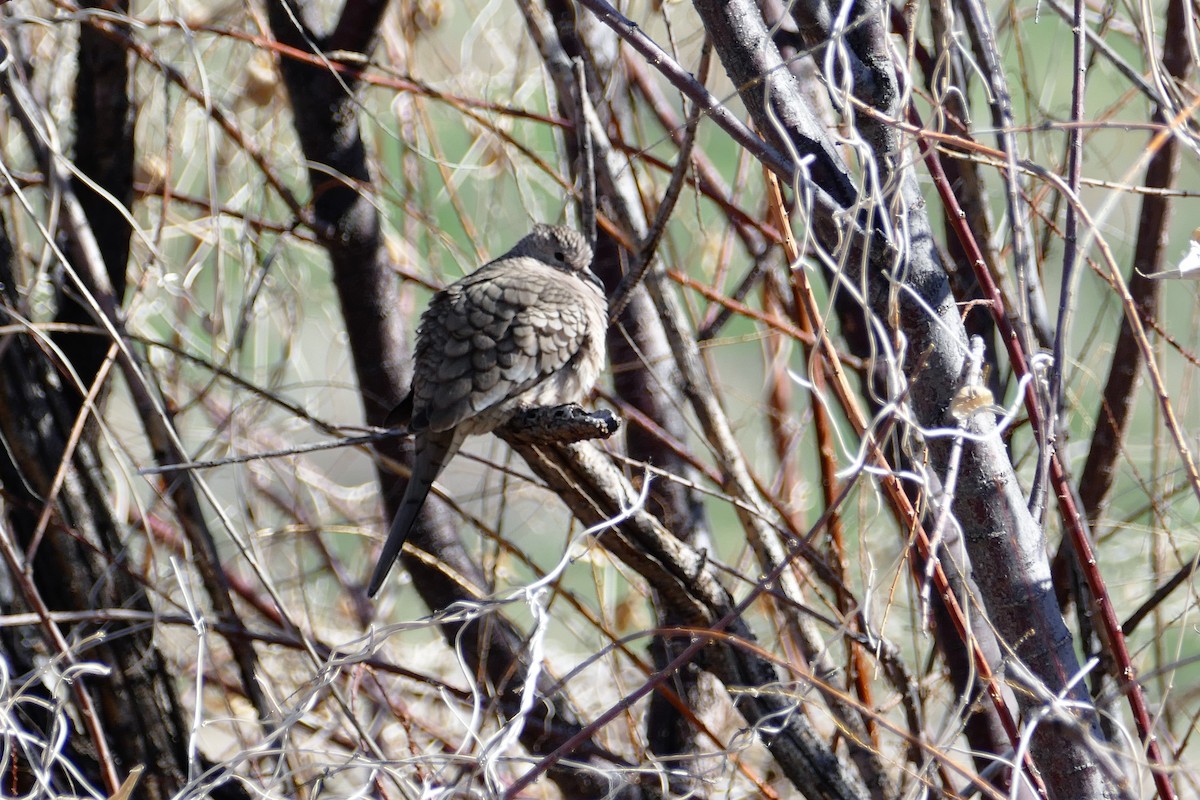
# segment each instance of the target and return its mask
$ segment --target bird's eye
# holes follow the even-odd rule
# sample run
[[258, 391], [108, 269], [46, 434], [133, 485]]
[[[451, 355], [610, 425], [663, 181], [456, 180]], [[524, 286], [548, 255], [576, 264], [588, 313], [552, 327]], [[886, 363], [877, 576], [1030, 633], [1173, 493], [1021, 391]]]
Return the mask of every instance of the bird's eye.
[[559, 261], [565, 261], [565, 256], [563, 251], [559, 250], [554, 252], [554, 258]]

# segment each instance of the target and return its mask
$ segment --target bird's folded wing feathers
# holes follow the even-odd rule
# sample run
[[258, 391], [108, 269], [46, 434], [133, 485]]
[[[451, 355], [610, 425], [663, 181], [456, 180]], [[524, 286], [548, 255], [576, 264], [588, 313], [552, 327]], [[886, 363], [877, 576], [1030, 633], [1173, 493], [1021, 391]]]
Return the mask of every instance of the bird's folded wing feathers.
[[567, 365], [584, 344], [588, 328], [584, 304], [590, 288], [577, 279], [531, 259], [526, 265], [493, 270], [491, 263], [436, 298], [423, 316], [418, 341], [417, 364], [414, 392], [415, 407], [423, 409], [425, 420], [413, 419], [433, 430], [447, 430], [532, 388]]

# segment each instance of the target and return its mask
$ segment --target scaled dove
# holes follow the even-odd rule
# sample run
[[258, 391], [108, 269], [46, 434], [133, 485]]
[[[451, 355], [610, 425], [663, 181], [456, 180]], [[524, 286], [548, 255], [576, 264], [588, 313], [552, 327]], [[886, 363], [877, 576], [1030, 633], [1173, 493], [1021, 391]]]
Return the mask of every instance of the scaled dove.
[[600, 281], [589, 269], [593, 253], [585, 237], [570, 228], [539, 224], [507, 253], [434, 295], [418, 327], [412, 388], [393, 416], [408, 419], [415, 438], [415, 454], [411, 476], [367, 589], [373, 597], [390, 571], [438, 474], [469, 435], [488, 433], [507, 422], [523, 407], [558, 405], [582, 400], [593, 386], [604, 363], [608, 305]]

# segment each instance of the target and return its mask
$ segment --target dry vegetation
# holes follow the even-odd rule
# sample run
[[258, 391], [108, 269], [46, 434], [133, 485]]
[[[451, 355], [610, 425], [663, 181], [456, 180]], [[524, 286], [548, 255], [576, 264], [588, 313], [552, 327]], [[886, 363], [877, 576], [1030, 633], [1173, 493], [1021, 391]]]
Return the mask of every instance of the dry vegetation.
[[[1197, 5], [1191, 2], [815, 2], [632, 2], [617, 13], [602, 0], [193, 4], [12, 1], [0, 6], [0, 446], [0, 795], [7, 797], [520, 797], [1092, 798], [1197, 796], [1197, 612], [1197, 284], [1144, 275], [1179, 268], [1198, 207]], [[408, 384], [411, 335], [430, 292], [506, 249], [538, 220], [599, 227], [595, 266], [613, 301], [609, 369], [592, 403], [622, 420], [617, 436], [584, 444], [530, 443], [517, 428], [476, 440], [453, 464], [380, 598], [362, 590], [409, 458], [408, 442], [381, 427]]]

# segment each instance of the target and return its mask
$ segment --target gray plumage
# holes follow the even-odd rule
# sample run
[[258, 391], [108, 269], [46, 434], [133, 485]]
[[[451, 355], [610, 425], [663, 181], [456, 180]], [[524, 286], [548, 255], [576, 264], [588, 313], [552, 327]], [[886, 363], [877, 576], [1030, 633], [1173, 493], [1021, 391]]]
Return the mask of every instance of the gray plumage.
[[490, 432], [508, 421], [522, 407], [556, 405], [580, 401], [591, 390], [604, 363], [607, 302], [601, 285], [590, 269], [592, 251], [584, 236], [569, 228], [539, 224], [507, 253], [434, 295], [421, 320], [417, 335], [413, 388], [397, 410], [408, 417], [415, 447], [412, 473], [367, 590], [373, 597], [387, 577], [438, 474], [468, 436]]

